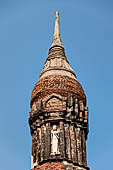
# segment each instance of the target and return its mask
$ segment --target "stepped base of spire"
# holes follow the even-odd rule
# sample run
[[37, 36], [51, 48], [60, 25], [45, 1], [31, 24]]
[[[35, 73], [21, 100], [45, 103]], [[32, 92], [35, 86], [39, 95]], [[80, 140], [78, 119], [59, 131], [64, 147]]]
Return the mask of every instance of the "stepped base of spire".
[[40, 79], [41, 78], [51, 75], [57, 75], [68, 76], [74, 79], [76, 79], [76, 76], [73, 70], [69, 64], [69, 62], [68, 62], [66, 57], [65, 54], [64, 48], [59, 46], [55, 46], [51, 48], [50, 47], [49, 53], [47, 58], [43, 69], [40, 75]]

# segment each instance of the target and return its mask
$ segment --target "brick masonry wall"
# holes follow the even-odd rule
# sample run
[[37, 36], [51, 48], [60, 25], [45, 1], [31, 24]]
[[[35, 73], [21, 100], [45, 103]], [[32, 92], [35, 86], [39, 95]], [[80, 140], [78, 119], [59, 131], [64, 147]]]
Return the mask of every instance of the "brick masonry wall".
[[[59, 95], [53, 94], [42, 100], [42, 110], [36, 102], [33, 103], [32, 107], [32, 111], [30, 112], [32, 135], [32, 149], [33, 161], [35, 164], [36, 160], [40, 163], [47, 160], [52, 160], [53, 158], [56, 160], [61, 160], [59, 159], [66, 160], [71, 160], [74, 164], [78, 164], [81, 166], [87, 167], [86, 156], [86, 145], [85, 143], [87, 136], [88, 131], [87, 126], [88, 121], [87, 117], [88, 111], [84, 106], [83, 101], [79, 101], [78, 99], [75, 99], [71, 96], [63, 97]], [[54, 156], [54, 158], [51, 154], [51, 131], [53, 127], [55, 123], [57, 127], [57, 131], [59, 132], [59, 146], [60, 155]], [[35, 115], [38, 117], [31, 117]], [[80, 124], [81, 122], [81, 126], [80, 128]]]
[[49, 110], [54, 110], [52, 111], [58, 110], [62, 110], [60, 109], [64, 110], [62, 108], [66, 105], [63, 105], [63, 102], [57, 98], [55, 97], [54, 97], [52, 98], [47, 102], [45, 107], [46, 111]]
[[47, 163], [40, 165], [39, 165], [34, 169], [31, 170], [90, 170], [88, 167], [86, 168], [75, 166], [71, 165], [73, 164], [67, 164], [66, 162], [66, 166], [64, 163], [58, 162], [55, 162], [51, 163]]
[[46, 163], [42, 165], [40, 165], [36, 168], [32, 170], [65, 170], [65, 168], [64, 164], [59, 162], [60, 163]]
[[[32, 150], [33, 162], [34, 166], [39, 165], [34, 170], [87, 170], [86, 152], [86, 148], [85, 143], [87, 138], [88, 130], [88, 109], [86, 106], [86, 98], [83, 90], [80, 84], [75, 80], [71, 78], [65, 76], [61, 76], [55, 75], [57, 76], [50, 76], [40, 79], [34, 88], [32, 95], [31, 102], [31, 109], [29, 121], [31, 130], [32, 138]], [[57, 127], [57, 129], [59, 136], [59, 142], [58, 146], [60, 154], [56, 155], [51, 155], [51, 133], [54, 123]], [[73, 164], [65, 165], [60, 162], [61, 160], [67, 160]], [[59, 161], [59, 162], [49, 162], [49, 161]], [[47, 159], [48, 163], [44, 163]], [[77, 165], [78, 167], [73, 166]]]
[[33, 103], [33, 102], [39, 100], [37, 99], [42, 99], [52, 94], [53, 93], [59, 94], [59, 95], [67, 97], [69, 94], [73, 94], [73, 96], [78, 98], [79, 100], [83, 100], [85, 105], [86, 101], [86, 97], [83, 89], [79, 82], [75, 79], [73, 79], [67, 76], [53, 75], [52, 76], [48, 76], [40, 79], [36, 84], [34, 87], [33, 92], [32, 90], [31, 103], [31, 107]]

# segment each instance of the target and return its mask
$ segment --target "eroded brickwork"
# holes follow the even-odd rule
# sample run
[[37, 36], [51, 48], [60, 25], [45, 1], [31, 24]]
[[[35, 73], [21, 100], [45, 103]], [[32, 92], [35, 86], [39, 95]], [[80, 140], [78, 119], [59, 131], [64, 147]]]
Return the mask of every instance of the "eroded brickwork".
[[[88, 131], [88, 109], [84, 104], [84, 102], [70, 95], [66, 97], [63, 97], [54, 93], [49, 96], [44, 98], [43, 100], [38, 99], [40, 100], [34, 102], [31, 109], [29, 121], [31, 129], [32, 139], [32, 149], [33, 161], [34, 165], [37, 162], [42, 163], [46, 161], [46, 160], [50, 161], [51, 160], [65, 160], [73, 162], [73, 164], [77, 164], [83, 167], [87, 168], [86, 149], [86, 142]], [[59, 133], [59, 148], [60, 154], [56, 155], [51, 155], [51, 132], [54, 124], [55, 125], [57, 126], [57, 130]]]
[[63, 163], [45, 163], [42, 165], [37, 166], [35, 169], [32, 170], [65, 170], [65, 167]]
[[31, 98], [31, 106], [34, 101], [34, 100], [41, 99], [42, 99], [52, 94], [53, 93], [59, 94], [60, 95], [66, 97], [70, 94], [71, 94], [76, 97], [79, 98], [79, 99], [84, 101], [85, 104], [86, 102], [86, 97], [82, 88], [79, 82], [75, 79], [73, 79], [67, 76], [53, 75], [49, 76], [48, 76], [41, 79], [37, 82], [33, 90]]
[[82, 167], [75, 166], [69, 163], [70, 164], [66, 163], [61, 162], [63, 163], [59, 162], [55, 162], [53, 163], [45, 163], [41, 165], [40, 165], [33, 169], [34, 170], [89, 170], [89, 168], [86, 168], [86, 169]]

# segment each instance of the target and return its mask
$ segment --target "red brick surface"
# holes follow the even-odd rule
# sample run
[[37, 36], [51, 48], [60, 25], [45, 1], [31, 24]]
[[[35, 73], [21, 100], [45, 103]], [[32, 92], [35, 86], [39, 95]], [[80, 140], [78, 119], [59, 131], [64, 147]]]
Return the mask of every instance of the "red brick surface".
[[32, 170], [64, 170], [64, 168], [65, 168], [63, 163], [46, 163], [42, 165], [40, 165], [36, 168]]
[[39, 99], [43, 99], [43, 98], [48, 96], [53, 93], [55, 93], [65, 97], [69, 95], [70, 94], [74, 94], [72, 95], [84, 101], [85, 104], [86, 102], [86, 97], [83, 89], [79, 82], [75, 79], [73, 79], [67, 76], [54, 75], [50, 75], [52, 76], [49, 76], [42, 78], [38, 81], [34, 87], [33, 92], [32, 90], [31, 103], [32, 106], [33, 101]]

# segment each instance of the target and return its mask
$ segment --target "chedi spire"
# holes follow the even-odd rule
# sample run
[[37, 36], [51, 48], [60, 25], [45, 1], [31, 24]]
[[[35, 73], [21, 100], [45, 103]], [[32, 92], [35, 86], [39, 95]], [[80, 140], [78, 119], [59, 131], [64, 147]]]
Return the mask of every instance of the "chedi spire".
[[48, 54], [44, 67], [40, 75], [40, 77], [33, 89], [31, 99], [31, 108], [29, 116], [29, 122], [32, 138], [31, 168], [31, 170], [90, 170], [87, 166], [86, 147], [86, 143], [88, 132], [88, 108], [86, 104], [86, 96], [83, 89], [81, 85], [76, 78], [75, 74], [70, 65], [65, 55], [65, 52], [61, 42], [59, 30], [59, 16], [57, 11], [56, 13], [55, 26], [55, 30], [53, 38], [53, 42]]
[[76, 77], [75, 73], [71, 67], [69, 63], [65, 54], [65, 51], [62, 45], [61, 38], [60, 39], [59, 23], [59, 15], [58, 11], [56, 11], [55, 26], [54, 30], [53, 41], [50, 49], [49, 50], [48, 56], [45, 63], [44, 67], [40, 75], [40, 79], [41, 78], [51, 75], [64, 75], [64, 76], [66, 75], [72, 78], [76, 79]]

